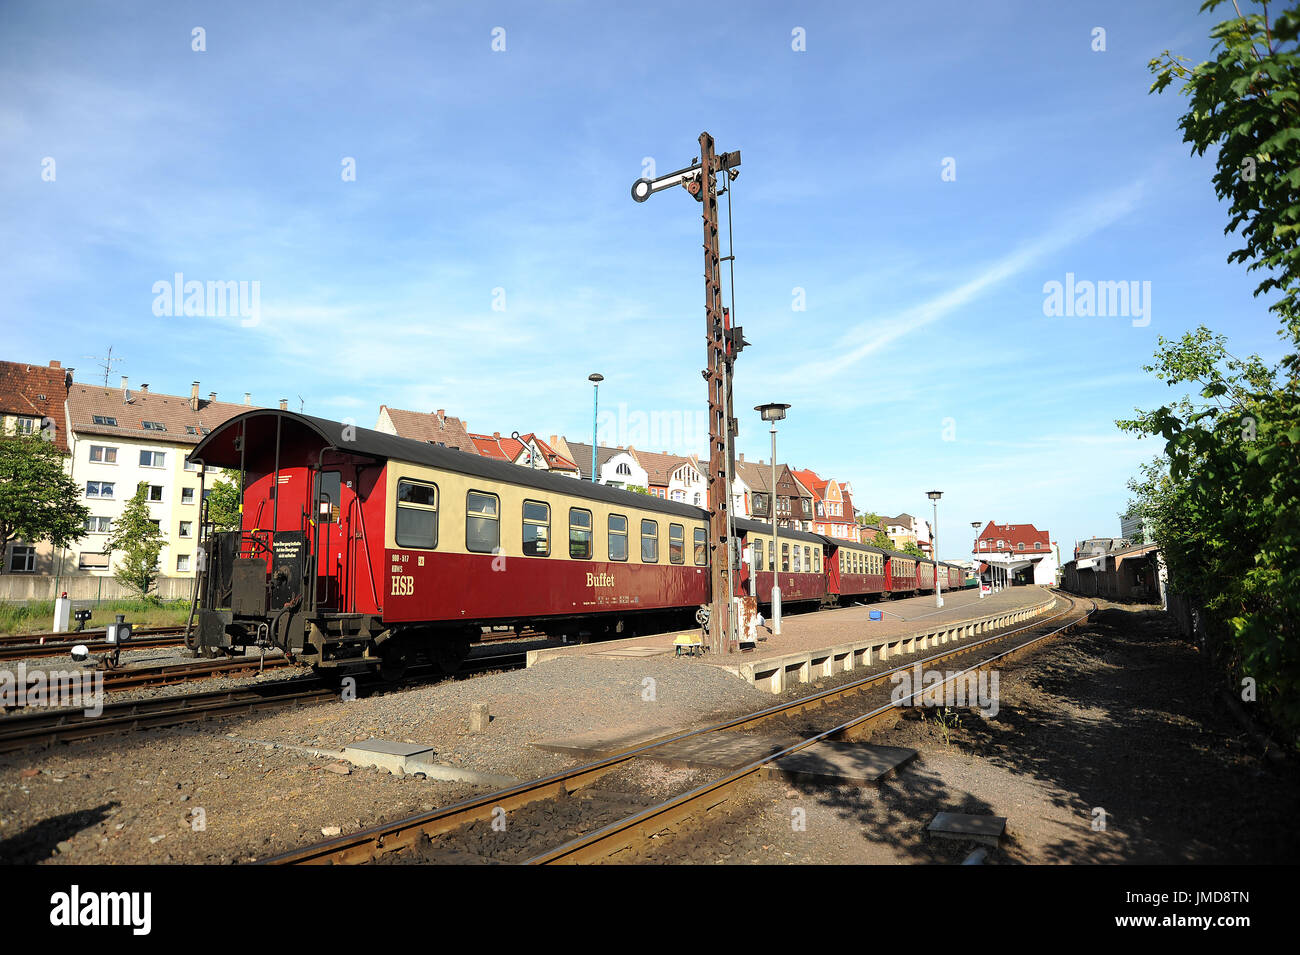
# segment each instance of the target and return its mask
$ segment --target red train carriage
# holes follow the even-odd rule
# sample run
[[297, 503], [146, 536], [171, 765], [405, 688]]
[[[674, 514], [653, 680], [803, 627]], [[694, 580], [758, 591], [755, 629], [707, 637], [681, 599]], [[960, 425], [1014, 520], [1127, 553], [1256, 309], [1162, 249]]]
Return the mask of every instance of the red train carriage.
[[917, 561], [917, 590], [922, 593], [933, 593], [935, 589], [936, 564], [932, 561], [923, 559]]
[[[820, 603], [827, 594], [827, 577], [825, 567], [825, 537], [807, 532], [779, 528], [777, 540], [780, 552], [780, 587], [783, 606], [798, 603]], [[737, 594], [757, 596], [759, 604], [770, 605], [776, 558], [774, 551], [771, 525], [747, 519], [737, 519], [735, 524], [742, 554], [741, 571], [737, 578]]]
[[828, 555], [826, 562], [828, 594], [838, 603], [846, 603], [858, 598], [878, 596], [886, 592], [886, 564], [889, 553], [878, 548], [827, 537], [826, 544]]
[[912, 556], [896, 552], [887, 552], [886, 571], [886, 591], [891, 594], [914, 594], [918, 591], [917, 578], [917, 560]]
[[247, 412], [217, 427], [190, 453], [190, 460], [242, 471], [243, 501], [241, 528], [205, 539], [206, 568], [201, 580], [200, 643], [208, 652], [272, 645], [318, 667], [354, 667], [382, 663], [397, 671], [417, 659], [453, 664], [487, 625], [526, 625], [553, 633], [623, 632], [642, 626], [688, 625], [695, 608], [709, 600], [707, 514], [698, 508], [519, 467], [512, 464], [290, 412], [267, 409]]

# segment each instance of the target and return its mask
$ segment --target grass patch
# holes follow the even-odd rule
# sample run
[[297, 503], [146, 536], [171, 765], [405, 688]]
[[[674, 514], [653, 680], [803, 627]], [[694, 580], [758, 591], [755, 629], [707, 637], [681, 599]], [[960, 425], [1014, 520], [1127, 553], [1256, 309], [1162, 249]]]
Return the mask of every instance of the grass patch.
[[[189, 614], [189, 600], [151, 601], [136, 599], [103, 600], [96, 606], [91, 604], [92, 616], [86, 625], [88, 629], [98, 628], [114, 622], [116, 613], [124, 614], [127, 621], [139, 627], [150, 628], [184, 625]], [[32, 601], [23, 603], [9, 602], [0, 603], [0, 634], [18, 634], [50, 631], [53, 624], [54, 601]], [[74, 600], [74, 608], [82, 602]]]

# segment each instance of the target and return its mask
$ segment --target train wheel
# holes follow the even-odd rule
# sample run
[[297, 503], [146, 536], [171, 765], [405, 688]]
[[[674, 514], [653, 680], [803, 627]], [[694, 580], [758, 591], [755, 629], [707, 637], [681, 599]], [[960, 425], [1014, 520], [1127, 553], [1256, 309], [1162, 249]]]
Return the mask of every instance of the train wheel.
[[476, 633], [467, 632], [448, 634], [439, 638], [434, 645], [433, 655], [434, 661], [446, 674], [454, 674], [459, 670], [462, 664], [469, 655], [471, 642], [475, 639]]

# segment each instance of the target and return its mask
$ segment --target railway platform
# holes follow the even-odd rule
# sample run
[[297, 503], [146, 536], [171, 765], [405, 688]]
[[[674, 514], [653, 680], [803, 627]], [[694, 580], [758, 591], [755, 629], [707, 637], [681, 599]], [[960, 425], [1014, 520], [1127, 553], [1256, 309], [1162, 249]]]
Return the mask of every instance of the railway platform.
[[[720, 655], [707, 654], [694, 658], [704, 665], [720, 668], [761, 689], [779, 694], [795, 683], [808, 682], [909, 653], [965, 639], [1047, 613], [1055, 600], [1049, 590], [1036, 586], [1010, 588], [981, 600], [977, 590], [963, 590], [944, 595], [945, 608], [937, 611], [933, 595], [891, 600], [811, 613], [787, 613], [782, 620], [782, 632], [778, 635], [770, 633], [770, 621], [760, 629], [756, 650]], [[678, 632], [531, 651], [528, 655], [528, 666], [564, 656], [578, 655], [604, 659], [648, 657], [673, 653]], [[883, 619], [870, 620], [872, 611], [880, 611]]]

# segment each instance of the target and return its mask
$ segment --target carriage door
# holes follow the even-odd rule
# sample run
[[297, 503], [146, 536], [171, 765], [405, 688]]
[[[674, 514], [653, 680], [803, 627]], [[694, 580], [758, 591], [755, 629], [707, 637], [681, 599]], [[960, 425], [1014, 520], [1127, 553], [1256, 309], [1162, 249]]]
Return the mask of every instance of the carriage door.
[[342, 506], [342, 474], [338, 471], [320, 471], [316, 496], [317, 543], [316, 548], [317, 604], [319, 608], [337, 611], [342, 610], [347, 560], [348, 536]]

